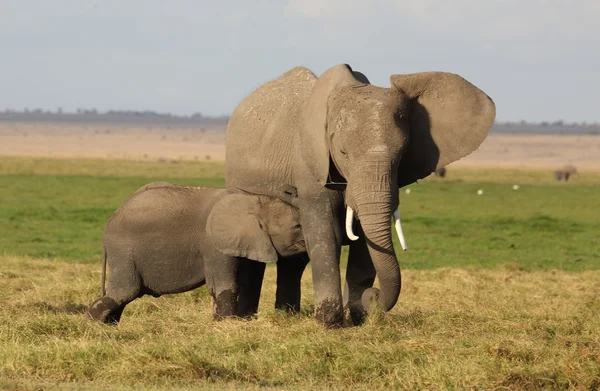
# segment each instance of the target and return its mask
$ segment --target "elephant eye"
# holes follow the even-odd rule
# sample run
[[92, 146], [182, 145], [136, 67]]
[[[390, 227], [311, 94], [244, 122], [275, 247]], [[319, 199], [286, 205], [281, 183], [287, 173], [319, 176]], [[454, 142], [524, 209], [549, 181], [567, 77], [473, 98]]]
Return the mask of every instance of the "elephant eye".
[[344, 155], [347, 155], [347, 153], [345, 149], [340, 149], [340, 153]]
[[301, 228], [301, 225], [299, 224], [297, 224], [292, 228], [297, 229]]

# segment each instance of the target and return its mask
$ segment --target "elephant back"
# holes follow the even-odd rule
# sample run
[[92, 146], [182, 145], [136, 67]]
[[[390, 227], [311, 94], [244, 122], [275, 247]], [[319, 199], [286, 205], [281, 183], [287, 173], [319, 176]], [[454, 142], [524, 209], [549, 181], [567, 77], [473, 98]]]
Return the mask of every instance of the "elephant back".
[[[230, 118], [226, 132], [226, 185], [230, 188], [235, 188], [258, 194], [271, 194], [276, 191], [266, 188], [276, 186], [289, 180], [294, 153], [292, 145], [303, 120], [302, 111], [316, 81], [315, 75], [309, 70], [303, 67], [296, 67], [274, 80], [263, 84], [239, 104]], [[277, 168], [266, 172], [265, 167], [277, 163]]]

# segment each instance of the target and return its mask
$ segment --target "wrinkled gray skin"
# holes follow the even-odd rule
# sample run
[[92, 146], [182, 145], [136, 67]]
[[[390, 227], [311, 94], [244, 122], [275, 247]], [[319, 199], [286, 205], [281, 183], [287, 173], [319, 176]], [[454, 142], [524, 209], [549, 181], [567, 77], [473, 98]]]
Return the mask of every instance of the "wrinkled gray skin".
[[574, 177], [575, 176], [579, 177], [579, 174], [576, 167], [570, 164], [569, 164], [557, 169], [554, 172], [555, 180], [567, 182], [568, 181], [570, 177]]
[[[255, 277], [256, 270], [264, 272], [265, 263], [274, 263], [280, 258], [291, 263], [297, 260], [305, 266], [305, 247], [297, 209], [279, 200], [264, 196], [251, 195], [225, 189], [177, 186], [162, 181], [144, 186], [135, 193], [113, 214], [106, 227], [103, 240], [104, 254], [102, 296], [91, 305], [89, 312], [91, 318], [107, 323], [117, 324], [125, 306], [134, 299], [147, 294], [158, 297], [164, 294], [184, 292], [200, 286], [206, 282], [215, 304], [213, 314], [215, 319], [232, 316], [249, 316], [256, 313], [262, 280], [262, 273]], [[259, 292], [249, 298], [237, 297], [241, 286], [246, 290]], [[106, 292], [105, 288], [106, 262], [109, 272]]]
[[[485, 138], [495, 119], [495, 105], [486, 94], [458, 75], [439, 72], [430, 72], [391, 76], [391, 89], [372, 86], [365, 76], [343, 64], [330, 68], [318, 78], [306, 68], [298, 67], [261, 86], [239, 104], [228, 123], [226, 141], [226, 187], [275, 197], [298, 207], [308, 252], [312, 265], [316, 319], [328, 326], [341, 326], [344, 316], [355, 324], [361, 321], [373, 301], [386, 312], [394, 306], [399, 296], [401, 283], [400, 270], [392, 244], [390, 216], [398, 206], [398, 189], [419, 179], [475, 150]], [[361, 238], [350, 243], [345, 293], [342, 299], [339, 262], [341, 246], [348, 243], [343, 228], [346, 205], [355, 210], [354, 232]], [[299, 282], [303, 269], [289, 270], [284, 263], [278, 265], [278, 283], [286, 284], [288, 296], [277, 296], [277, 305], [295, 307], [299, 301]], [[371, 287], [377, 274], [381, 290]]]

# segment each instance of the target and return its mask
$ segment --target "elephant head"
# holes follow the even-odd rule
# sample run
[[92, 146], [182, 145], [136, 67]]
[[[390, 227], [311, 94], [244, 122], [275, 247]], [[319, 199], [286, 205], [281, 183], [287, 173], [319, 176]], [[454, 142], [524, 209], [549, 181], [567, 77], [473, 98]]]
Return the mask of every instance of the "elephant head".
[[306, 251], [300, 221], [298, 210], [282, 201], [269, 197], [237, 193], [233, 193], [224, 197], [214, 205], [207, 219], [206, 232], [209, 238], [218, 250], [227, 255], [237, 257], [242, 257], [265, 263], [276, 263], [279, 256], [286, 257], [300, 254]]
[[[392, 244], [390, 218], [399, 205], [398, 192], [399, 188], [426, 176], [438, 169], [471, 153], [483, 142], [495, 119], [495, 104], [485, 93], [458, 75], [439, 72], [430, 72], [391, 76], [391, 88], [383, 88], [370, 85], [366, 77], [344, 64], [329, 69], [317, 79], [305, 107], [304, 124], [301, 134], [302, 148], [301, 157], [316, 181], [327, 187], [330, 178], [343, 177], [347, 182], [345, 200], [349, 213], [354, 212], [361, 225], [380, 284], [380, 291], [371, 287], [363, 295], [363, 306], [376, 299], [380, 308], [387, 311], [395, 305], [400, 291], [400, 271]], [[352, 237], [351, 229], [347, 236]]]

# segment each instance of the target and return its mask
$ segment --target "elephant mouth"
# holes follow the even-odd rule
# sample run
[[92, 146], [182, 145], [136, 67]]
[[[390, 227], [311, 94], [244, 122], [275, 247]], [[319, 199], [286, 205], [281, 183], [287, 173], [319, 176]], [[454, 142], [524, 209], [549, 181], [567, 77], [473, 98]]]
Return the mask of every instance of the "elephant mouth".
[[306, 243], [304, 239], [302, 239], [286, 247], [284, 253], [278, 255], [285, 256], [292, 256], [297, 255], [303, 253], [307, 251], [306, 247]]

